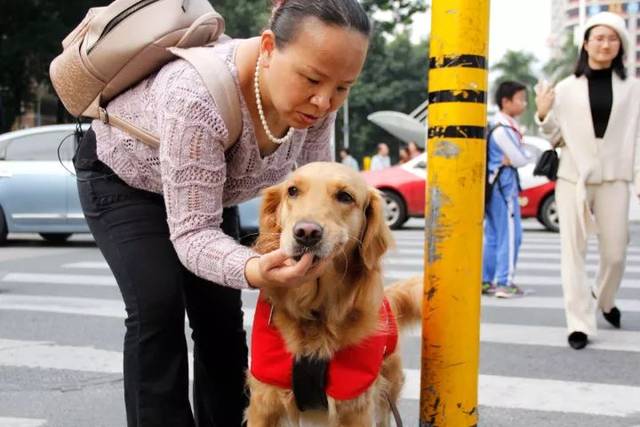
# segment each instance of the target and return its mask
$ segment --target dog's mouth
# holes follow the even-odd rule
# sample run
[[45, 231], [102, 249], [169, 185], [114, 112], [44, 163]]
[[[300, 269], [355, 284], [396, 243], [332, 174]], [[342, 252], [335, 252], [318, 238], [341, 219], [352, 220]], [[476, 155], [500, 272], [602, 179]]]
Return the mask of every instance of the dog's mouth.
[[299, 248], [299, 251], [291, 257], [297, 262], [300, 261], [304, 254], [309, 253], [313, 253], [313, 259], [312, 264], [315, 264], [320, 261], [321, 257], [316, 253], [315, 248], [301, 247], [303, 248]]

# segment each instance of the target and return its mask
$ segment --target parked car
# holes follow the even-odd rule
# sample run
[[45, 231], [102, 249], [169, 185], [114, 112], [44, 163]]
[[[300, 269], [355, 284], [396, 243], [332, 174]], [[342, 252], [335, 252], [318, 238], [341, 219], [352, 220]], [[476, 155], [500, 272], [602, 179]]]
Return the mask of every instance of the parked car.
[[[63, 242], [76, 233], [90, 233], [81, 208], [71, 159], [77, 143], [76, 124], [36, 127], [7, 133], [0, 135], [0, 243], [5, 241], [8, 233], [38, 233], [46, 240], [54, 242]], [[249, 244], [254, 240], [258, 230], [258, 213], [260, 198], [241, 203], [239, 207], [240, 218], [241, 242]], [[83, 125], [85, 131], [89, 125]]]
[[[404, 164], [391, 167], [384, 170], [372, 172], [363, 172], [365, 178], [369, 184], [381, 190], [385, 198], [385, 212], [387, 224], [393, 229], [399, 229], [410, 217], [424, 217], [425, 201], [426, 167], [427, 163], [426, 152]], [[550, 181], [544, 177], [533, 176], [534, 163], [531, 163], [519, 169], [522, 189], [520, 196], [522, 218], [536, 217], [547, 229], [558, 232], [559, 228], [554, 192], [555, 188], [555, 182]], [[541, 138], [525, 136], [525, 142], [529, 151], [537, 157], [543, 151], [551, 147], [549, 142]]]
[[51, 125], [10, 132], [0, 135], [0, 242], [5, 241], [8, 233], [38, 233], [47, 241], [62, 242], [74, 233], [88, 233], [89, 231], [81, 209], [71, 160], [76, 146], [75, 125]]

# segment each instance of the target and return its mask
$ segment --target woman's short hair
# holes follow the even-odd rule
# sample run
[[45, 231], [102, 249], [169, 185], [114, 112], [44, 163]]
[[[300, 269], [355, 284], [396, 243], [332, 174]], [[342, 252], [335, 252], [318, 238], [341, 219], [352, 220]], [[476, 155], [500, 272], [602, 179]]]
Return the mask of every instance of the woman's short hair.
[[[594, 27], [590, 27], [585, 33], [579, 56], [575, 67], [574, 74], [577, 78], [583, 75], [590, 78], [591, 70], [588, 63], [589, 56], [583, 44], [589, 39], [591, 31]], [[626, 69], [624, 63], [624, 49], [621, 43], [617, 56], [613, 59], [611, 67], [614, 72], [623, 80], [625, 80], [627, 76]]]
[[274, 10], [269, 25], [275, 36], [277, 45], [284, 47], [296, 37], [299, 25], [305, 18], [312, 17], [318, 19], [325, 24], [352, 29], [357, 31], [369, 38], [371, 30], [371, 23], [364, 10], [357, 0], [283, 0], [274, 2]]

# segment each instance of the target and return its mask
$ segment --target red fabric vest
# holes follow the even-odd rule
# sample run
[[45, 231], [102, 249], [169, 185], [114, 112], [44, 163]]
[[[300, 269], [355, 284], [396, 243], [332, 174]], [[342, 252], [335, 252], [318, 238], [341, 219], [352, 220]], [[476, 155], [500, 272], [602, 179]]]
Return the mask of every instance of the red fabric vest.
[[[386, 297], [380, 309], [380, 324], [383, 325], [380, 332], [368, 337], [358, 344], [344, 348], [337, 352], [329, 363], [327, 374], [327, 387], [325, 391], [331, 397], [338, 400], [347, 400], [355, 398], [368, 389], [378, 376], [384, 357], [392, 353], [396, 348], [398, 337], [396, 322]], [[288, 389], [292, 388], [293, 355], [286, 347], [280, 332], [269, 321], [271, 305], [259, 296], [253, 323], [251, 349], [251, 372], [254, 377], [264, 383]]]

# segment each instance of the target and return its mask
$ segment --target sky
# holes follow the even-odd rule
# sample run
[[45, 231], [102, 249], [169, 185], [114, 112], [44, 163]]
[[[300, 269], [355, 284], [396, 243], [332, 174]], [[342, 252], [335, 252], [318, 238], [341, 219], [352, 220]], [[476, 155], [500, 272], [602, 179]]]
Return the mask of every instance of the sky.
[[[490, 0], [490, 36], [489, 59], [490, 65], [498, 61], [508, 49], [532, 52], [539, 60], [536, 68], [540, 67], [549, 59], [549, 49], [547, 45], [547, 41], [550, 35], [551, 17], [551, 0]], [[430, 12], [415, 17], [413, 28], [415, 37], [419, 38], [428, 35], [430, 27]]]

